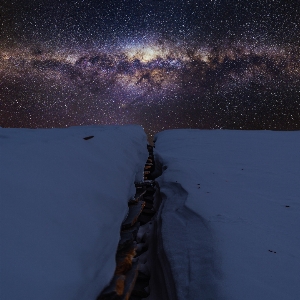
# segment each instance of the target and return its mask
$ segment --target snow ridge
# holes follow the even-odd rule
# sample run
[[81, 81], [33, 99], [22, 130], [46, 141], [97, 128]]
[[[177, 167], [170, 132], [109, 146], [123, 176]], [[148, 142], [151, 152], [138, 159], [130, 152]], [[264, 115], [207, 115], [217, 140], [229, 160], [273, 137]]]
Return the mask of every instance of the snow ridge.
[[206, 220], [189, 209], [185, 204], [188, 194], [186, 190], [178, 183], [174, 182], [164, 182], [163, 176], [157, 179], [161, 188], [160, 190], [163, 198], [162, 225], [163, 244], [168, 257], [176, 285], [177, 291], [178, 299], [220, 299], [218, 281], [221, 277], [219, 258], [213, 237], [213, 232]]

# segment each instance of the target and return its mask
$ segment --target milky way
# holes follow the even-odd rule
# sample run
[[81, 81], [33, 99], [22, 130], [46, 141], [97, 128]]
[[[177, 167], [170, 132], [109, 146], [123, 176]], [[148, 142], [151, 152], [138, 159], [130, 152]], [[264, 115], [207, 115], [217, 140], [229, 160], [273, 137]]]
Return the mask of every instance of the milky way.
[[75, 1], [72, 5], [62, 1], [50, 5], [44, 1], [22, 1], [3, 5], [0, 56], [0, 127], [61, 127], [92, 124], [141, 124], [150, 136], [161, 130], [171, 128], [207, 128], [296, 130], [300, 128], [300, 44], [297, 32], [300, 26], [298, 3], [277, 1], [262, 1], [259, 5], [238, 1], [126, 1], [122, 2], [108, 1]]

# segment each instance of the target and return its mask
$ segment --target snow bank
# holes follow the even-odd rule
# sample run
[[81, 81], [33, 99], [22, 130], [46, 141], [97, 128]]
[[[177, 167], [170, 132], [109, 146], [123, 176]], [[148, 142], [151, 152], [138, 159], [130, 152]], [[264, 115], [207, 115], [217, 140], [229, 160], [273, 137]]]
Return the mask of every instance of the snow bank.
[[[109, 282], [115, 270], [115, 254], [118, 242], [121, 223], [127, 212], [127, 202], [135, 192], [134, 181], [142, 180], [143, 168], [148, 155], [146, 135], [140, 126], [100, 126], [74, 127], [66, 129], [0, 129], [0, 233], [1, 237], [0, 254], [0, 300], [15, 300], [22, 299], [41, 300], [94, 299]], [[82, 139], [88, 136], [95, 136], [88, 140]]]
[[191, 130], [172, 130], [159, 133], [156, 137], [155, 157], [164, 173], [158, 180], [165, 199], [162, 216], [162, 229], [164, 244], [175, 278], [179, 299], [210, 299], [251, 300], [255, 299], [266, 300], [291, 300], [300, 299], [300, 156], [300, 132], [244, 131], [235, 131], [215, 130], [211, 131]]

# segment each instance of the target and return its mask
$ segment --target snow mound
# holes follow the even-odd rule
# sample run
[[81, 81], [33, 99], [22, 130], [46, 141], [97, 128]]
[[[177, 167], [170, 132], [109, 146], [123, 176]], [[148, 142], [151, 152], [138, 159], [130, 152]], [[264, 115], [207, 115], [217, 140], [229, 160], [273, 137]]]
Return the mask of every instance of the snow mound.
[[251, 300], [255, 299], [266, 300], [291, 300], [300, 299], [300, 187], [300, 131], [296, 132], [203, 130], [171, 130], [156, 134], [155, 153], [156, 160], [163, 173], [158, 179], [165, 200], [162, 215], [162, 231], [165, 251], [169, 259], [176, 284], [179, 299], [212, 299]]
[[[22, 299], [41, 300], [94, 299], [109, 282], [115, 270], [115, 254], [119, 238], [120, 227], [128, 208], [127, 202], [135, 193], [134, 182], [142, 180], [143, 168], [148, 155], [146, 135], [140, 126], [97, 126], [75, 127], [64, 129], [0, 129], [0, 235], [1, 239], [0, 252], [0, 296], [2, 300]], [[84, 140], [85, 136], [91, 139]]]

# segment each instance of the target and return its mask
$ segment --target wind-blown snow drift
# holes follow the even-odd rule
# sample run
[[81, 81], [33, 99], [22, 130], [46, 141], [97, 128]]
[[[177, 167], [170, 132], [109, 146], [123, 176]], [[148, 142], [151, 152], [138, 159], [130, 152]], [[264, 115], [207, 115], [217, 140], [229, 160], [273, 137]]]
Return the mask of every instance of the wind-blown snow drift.
[[179, 300], [183, 299], [278, 300], [293, 300], [300, 299], [300, 163], [300, 132], [244, 131], [236, 131], [216, 130], [212, 131], [190, 130], [171, 130], [159, 133], [156, 137], [155, 157], [161, 166], [163, 173], [158, 179], [165, 200], [162, 215], [162, 230], [164, 245], [175, 279]]
[[[69, 299], [94, 300], [101, 290], [109, 283], [115, 268], [115, 253], [119, 238], [120, 225], [127, 212], [127, 201], [135, 194], [134, 181], [142, 179], [143, 167], [148, 155], [146, 145], [146, 135], [140, 126], [91, 126], [63, 129], [0, 129], [0, 231], [1, 237], [0, 260], [1, 264], [0, 279], [0, 300], [17, 300], [21, 299], [42, 300], [65, 300]], [[89, 140], [83, 140], [87, 136], [95, 136]]]

